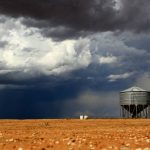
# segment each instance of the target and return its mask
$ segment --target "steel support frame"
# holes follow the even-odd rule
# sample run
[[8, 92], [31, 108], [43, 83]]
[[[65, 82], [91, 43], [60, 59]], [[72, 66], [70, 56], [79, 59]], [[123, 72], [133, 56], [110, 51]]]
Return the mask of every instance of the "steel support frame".
[[[150, 105], [132, 105], [133, 109], [131, 112], [131, 105], [121, 105], [120, 110], [120, 117], [123, 118], [150, 118]], [[126, 107], [128, 106], [128, 110], [124, 108]], [[139, 110], [143, 109], [142, 110], [142, 111]], [[132, 113], [135, 112], [135, 114]], [[142, 107], [141, 109], [139, 108]]]

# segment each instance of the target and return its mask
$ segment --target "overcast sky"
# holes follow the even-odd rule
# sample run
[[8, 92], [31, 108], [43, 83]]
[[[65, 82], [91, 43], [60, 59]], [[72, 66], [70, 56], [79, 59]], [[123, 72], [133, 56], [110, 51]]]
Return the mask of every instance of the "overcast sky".
[[56, 0], [0, 0], [0, 118], [49, 118], [76, 117], [83, 113], [93, 116], [102, 117], [119, 117], [119, 91], [123, 90], [131, 86], [138, 86], [150, 91], [150, 10], [150, 0]]

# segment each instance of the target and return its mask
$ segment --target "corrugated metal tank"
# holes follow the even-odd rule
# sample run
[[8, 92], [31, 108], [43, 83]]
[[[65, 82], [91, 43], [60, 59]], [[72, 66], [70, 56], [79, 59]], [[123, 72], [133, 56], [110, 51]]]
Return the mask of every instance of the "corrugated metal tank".
[[146, 105], [150, 104], [150, 92], [149, 92], [138, 87], [132, 87], [128, 89], [120, 92], [120, 105]]

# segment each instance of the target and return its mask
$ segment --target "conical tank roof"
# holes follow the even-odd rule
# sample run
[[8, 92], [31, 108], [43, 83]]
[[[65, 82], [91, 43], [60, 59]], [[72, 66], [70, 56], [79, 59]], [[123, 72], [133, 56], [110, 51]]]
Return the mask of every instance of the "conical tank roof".
[[136, 92], [145, 91], [145, 92], [147, 91], [139, 87], [134, 86], [134, 87], [129, 88], [123, 91], [120, 92]]

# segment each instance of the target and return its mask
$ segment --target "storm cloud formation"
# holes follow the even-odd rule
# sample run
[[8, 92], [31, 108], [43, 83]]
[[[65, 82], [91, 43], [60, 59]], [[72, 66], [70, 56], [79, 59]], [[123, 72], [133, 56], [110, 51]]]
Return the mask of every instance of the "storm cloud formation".
[[31, 1], [15, 0], [11, 1], [7, 0], [0, 0], [0, 13], [3, 14], [8, 15], [12, 17], [24, 17], [23, 22], [28, 26], [32, 26], [40, 28], [42, 31], [43, 35], [52, 37], [59, 40], [68, 38], [69, 37], [73, 38], [75, 37], [87, 35], [88, 33], [110, 31], [123, 31], [127, 30], [137, 32], [144, 32], [149, 31], [150, 21], [149, 14], [150, 4], [149, 0], [133, 0], [132, 2], [129, 0], [69, 0], [58, 0], [54, 1], [50, 0], [29, 0]]
[[20, 0], [0, 0], [0, 92], [0, 118], [43, 118], [76, 117], [84, 112], [92, 116], [103, 117], [119, 117], [119, 97], [118, 92], [131, 86], [136, 85], [149, 90], [150, 62], [150, 38], [149, 34], [150, 26], [150, 19], [149, 15], [150, 5], [150, 0], [57, 0], [32, 0], [28, 1]]

